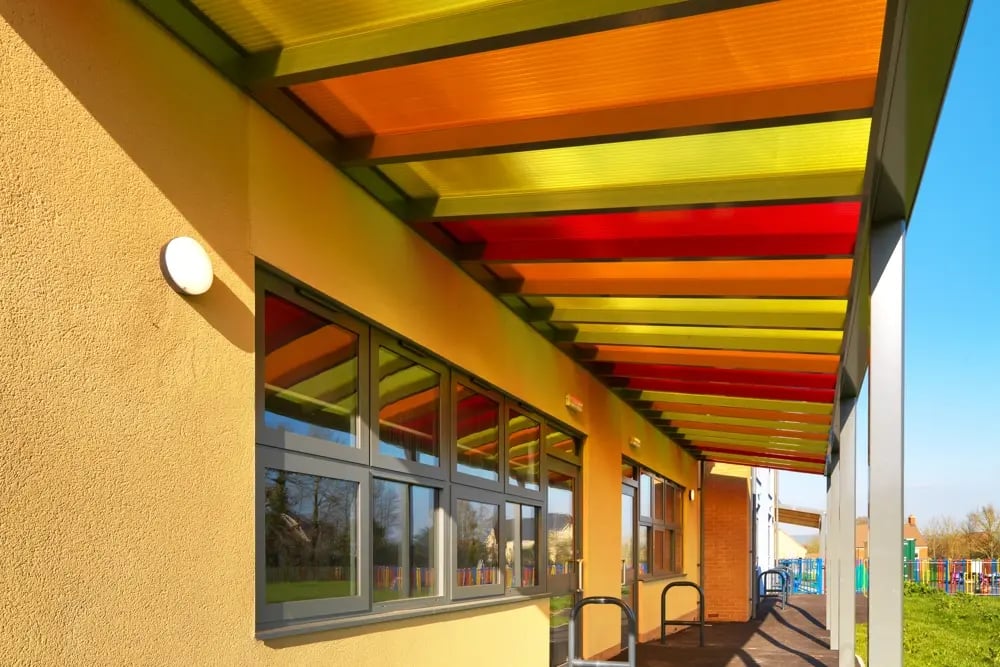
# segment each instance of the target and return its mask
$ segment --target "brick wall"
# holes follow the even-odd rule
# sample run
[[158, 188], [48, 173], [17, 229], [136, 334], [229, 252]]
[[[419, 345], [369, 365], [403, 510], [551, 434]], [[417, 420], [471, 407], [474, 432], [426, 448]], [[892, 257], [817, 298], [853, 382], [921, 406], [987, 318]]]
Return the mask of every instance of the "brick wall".
[[703, 485], [704, 519], [706, 621], [747, 621], [750, 615], [750, 574], [751, 570], [750, 547], [751, 496], [747, 478], [712, 473], [707, 467]]

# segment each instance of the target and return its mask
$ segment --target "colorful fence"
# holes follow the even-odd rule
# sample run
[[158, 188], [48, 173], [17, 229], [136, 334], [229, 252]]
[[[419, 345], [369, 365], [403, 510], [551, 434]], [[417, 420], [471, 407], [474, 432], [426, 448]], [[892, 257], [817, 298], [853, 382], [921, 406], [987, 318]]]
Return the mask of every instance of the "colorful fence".
[[782, 559], [777, 562], [779, 566], [788, 568], [792, 575], [792, 594], [824, 594], [824, 577], [825, 571], [823, 558], [817, 559]]
[[[957, 593], [1000, 596], [1000, 560], [971, 559], [939, 560], [904, 560], [904, 580], [935, 587], [948, 594]], [[856, 592], [867, 593], [869, 585], [868, 560], [856, 562]]]

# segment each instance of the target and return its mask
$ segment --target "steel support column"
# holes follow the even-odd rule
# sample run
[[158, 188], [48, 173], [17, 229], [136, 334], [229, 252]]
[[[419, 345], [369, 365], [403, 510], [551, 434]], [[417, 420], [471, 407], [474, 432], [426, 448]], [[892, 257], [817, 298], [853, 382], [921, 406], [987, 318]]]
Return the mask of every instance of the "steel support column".
[[856, 622], [855, 559], [856, 478], [856, 399], [841, 399], [840, 407], [839, 442], [839, 506], [838, 535], [835, 541], [834, 558], [837, 562], [839, 578], [830, 580], [829, 590], [837, 589], [839, 605], [839, 642], [831, 642], [831, 647], [839, 649], [839, 667], [855, 667], [855, 634], [854, 629]]
[[[841, 466], [839, 459], [835, 457], [833, 466], [828, 477], [827, 508], [825, 519], [825, 528], [827, 539], [827, 544], [824, 563], [826, 568], [826, 580], [831, 583], [839, 580], [839, 570], [836, 556], [838, 549], [840, 528], [839, 503], [839, 483]], [[830, 632], [830, 647], [835, 649], [839, 641], [839, 588], [835, 585], [827, 585], [827, 615], [826, 624]]]
[[902, 667], [903, 593], [903, 448], [904, 258], [905, 222], [901, 221], [873, 226], [871, 236], [870, 270], [871, 310], [869, 392], [869, 565], [870, 578], [869, 599], [869, 664], [885, 667]]

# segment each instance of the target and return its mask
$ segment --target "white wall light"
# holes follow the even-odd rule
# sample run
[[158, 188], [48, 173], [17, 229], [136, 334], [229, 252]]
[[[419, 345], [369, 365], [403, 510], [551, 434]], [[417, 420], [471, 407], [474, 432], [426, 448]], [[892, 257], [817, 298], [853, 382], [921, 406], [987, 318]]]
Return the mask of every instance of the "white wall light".
[[692, 501], [695, 499], [695, 491], [692, 487], [692, 489], [689, 489], [689, 500]]
[[165, 245], [161, 254], [161, 267], [170, 286], [181, 294], [192, 295], [201, 295], [208, 291], [213, 282], [213, 269], [211, 261], [206, 251], [198, 241], [190, 237], [183, 236], [174, 238]]

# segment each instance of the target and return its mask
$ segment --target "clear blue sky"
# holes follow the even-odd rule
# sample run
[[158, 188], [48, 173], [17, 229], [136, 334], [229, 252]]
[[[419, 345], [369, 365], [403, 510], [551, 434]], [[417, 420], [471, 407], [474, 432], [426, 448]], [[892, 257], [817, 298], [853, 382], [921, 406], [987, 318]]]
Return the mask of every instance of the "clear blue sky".
[[[1000, 437], [993, 418], [1000, 414], [1000, 221], [993, 198], [1000, 196], [1000, 38], [1000, 0], [974, 1], [906, 239], [905, 478], [905, 508], [924, 525], [934, 515], [952, 515], [960, 518], [979, 504], [1000, 504]], [[781, 473], [779, 496], [784, 503], [822, 508], [826, 497], [823, 477]], [[867, 512], [867, 400], [859, 411], [859, 515]]]

